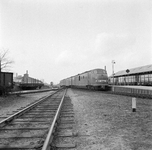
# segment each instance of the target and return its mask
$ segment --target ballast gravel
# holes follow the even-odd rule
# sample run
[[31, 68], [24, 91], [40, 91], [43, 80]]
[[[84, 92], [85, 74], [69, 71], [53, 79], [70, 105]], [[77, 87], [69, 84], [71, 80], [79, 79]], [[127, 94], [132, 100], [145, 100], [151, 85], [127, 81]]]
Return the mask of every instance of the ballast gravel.
[[10, 116], [10, 115], [15, 113], [16, 110], [17, 112], [17, 110], [27, 106], [28, 105], [34, 102], [47, 95], [48, 95], [54, 91], [48, 91], [50, 92], [35, 93], [29, 94], [19, 95], [21, 96], [12, 95], [5, 97], [0, 97], [0, 120], [4, 119], [3, 118], [3, 117], [7, 117]]
[[91, 91], [75, 89], [69, 89], [68, 94], [72, 101], [74, 109], [76, 126], [75, 129], [77, 133], [75, 140], [77, 145], [76, 149], [79, 150], [152, 150], [152, 99], [145, 99], [137, 98], [137, 107], [136, 112], [132, 112], [132, 97], [123, 96], [119, 95], [107, 94], [100, 91]]

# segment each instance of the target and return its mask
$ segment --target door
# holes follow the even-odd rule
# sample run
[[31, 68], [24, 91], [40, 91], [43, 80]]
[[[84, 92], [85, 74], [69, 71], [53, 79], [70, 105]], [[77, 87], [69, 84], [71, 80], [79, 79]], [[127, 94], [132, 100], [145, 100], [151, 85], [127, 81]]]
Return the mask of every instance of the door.
[[91, 84], [91, 80], [92, 76], [91, 78], [91, 72], [88, 72], [88, 79], [87, 77], [88, 81], [88, 85], [90, 86]]

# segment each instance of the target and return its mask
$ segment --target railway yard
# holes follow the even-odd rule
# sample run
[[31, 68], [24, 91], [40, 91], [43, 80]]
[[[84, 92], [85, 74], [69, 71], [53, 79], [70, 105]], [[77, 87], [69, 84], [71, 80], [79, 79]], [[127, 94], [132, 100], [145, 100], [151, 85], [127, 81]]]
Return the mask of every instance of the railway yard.
[[152, 1], [148, 0], [110, 0], [44, 0], [26, 1], [16, 0], [0, 0], [1, 27], [0, 30], [0, 150], [152, 150], [152, 47], [151, 36], [152, 32], [151, 27], [152, 19]]
[[[16, 95], [12, 95], [5, 98], [3, 97], [0, 98], [0, 120], [0, 149], [28, 149], [32, 150], [41, 149], [58, 149], [63, 150], [67, 149], [76, 150], [152, 150], [152, 117], [151, 113], [152, 109], [152, 101], [148, 98], [137, 98], [137, 107], [136, 112], [132, 112], [132, 97], [130, 96], [112, 94], [101, 91], [88, 90], [84, 89], [73, 89], [69, 88], [63, 99], [63, 97], [64, 91], [60, 91], [50, 97], [50, 95], [57, 91], [49, 91], [41, 93], [34, 93], [17, 96]], [[9, 117], [28, 106], [32, 103], [43, 100], [44, 102], [39, 103], [35, 106], [33, 106], [28, 110], [6, 121], [6, 118]], [[62, 106], [61, 111], [58, 107], [62, 98], [63, 100], [63, 108]], [[50, 129], [54, 121], [55, 129]], [[59, 111], [60, 113], [60, 117], [54, 115]], [[57, 118], [57, 121], [56, 121], [52, 118]]]

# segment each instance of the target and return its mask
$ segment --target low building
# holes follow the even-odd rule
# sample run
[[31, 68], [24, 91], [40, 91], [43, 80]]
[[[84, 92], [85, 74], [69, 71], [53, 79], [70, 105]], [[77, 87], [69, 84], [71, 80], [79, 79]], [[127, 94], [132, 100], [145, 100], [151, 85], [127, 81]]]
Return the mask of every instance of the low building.
[[114, 79], [113, 76], [110, 76], [109, 78], [109, 82], [110, 84], [121, 85], [152, 85], [152, 65], [145, 65], [147, 66], [143, 66], [135, 68], [128, 69], [116, 72], [114, 75]]

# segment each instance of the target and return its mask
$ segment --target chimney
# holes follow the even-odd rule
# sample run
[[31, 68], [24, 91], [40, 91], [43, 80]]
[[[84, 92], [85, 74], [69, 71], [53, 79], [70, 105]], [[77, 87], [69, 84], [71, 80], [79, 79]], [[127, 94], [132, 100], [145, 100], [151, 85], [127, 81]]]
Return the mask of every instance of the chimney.
[[105, 69], [106, 71], [106, 67], [105, 65]]

